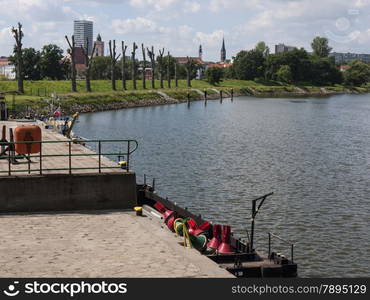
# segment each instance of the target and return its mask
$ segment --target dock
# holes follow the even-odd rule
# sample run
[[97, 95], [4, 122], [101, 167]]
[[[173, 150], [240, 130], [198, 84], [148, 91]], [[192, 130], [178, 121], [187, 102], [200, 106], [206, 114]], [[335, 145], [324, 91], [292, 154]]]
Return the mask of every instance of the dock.
[[[53, 130], [42, 128], [42, 138], [46, 143], [42, 145], [42, 158], [32, 157], [31, 169], [29, 172], [27, 159], [22, 159], [19, 164], [11, 164], [9, 173], [9, 160], [4, 157], [0, 161], [0, 209], [0, 251], [1, 277], [53, 277], [57, 278], [98, 277], [140, 278], [147, 277], [200, 277], [225, 278], [233, 276], [196, 250], [183, 247], [180, 238], [150, 217], [138, 217], [132, 209], [136, 203], [136, 175], [130, 168], [124, 169], [119, 167], [117, 162], [109, 159], [80, 144], [76, 144]], [[1, 122], [0, 127], [6, 124], [7, 128], [32, 124], [28, 122]], [[63, 156], [67, 153], [88, 155]], [[60, 143], [47, 143], [47, 141], [60, 141]]]

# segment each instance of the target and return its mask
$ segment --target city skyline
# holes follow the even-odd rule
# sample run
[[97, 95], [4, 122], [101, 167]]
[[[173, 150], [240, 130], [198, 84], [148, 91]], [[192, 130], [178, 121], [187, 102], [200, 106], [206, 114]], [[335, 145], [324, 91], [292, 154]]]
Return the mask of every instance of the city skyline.
[[262, 2], [257, 0], [212, 0], [202, 1], [188, 0], [184, 1], [172, 0], [110, 0], [106, 1], [94, 0], [19, 0], [15, 1], [0, 0], [0, 5], [7, 7], [0, 22], [0, 56], [11, 54], [14, 42], [9, 29], [20, 21], [24, 26], [25, 37], [24, 47], [40, 48], [45, 44], [54, 43], [66, 49], [64, 35], [73, 35], [73, 20], [86, 19], [94, 22], [94, 40], [99, 32], [105, 42], [110, 39], [123, 40], [130, 46], [134, 41], [148, 45], [154, 45], [156, 49], [164, 47], [175, 56], [196, 56], [201, 43], [205, 60], [219, 61], [220, 47], [224, 36], [229, 59], [239, 51], [252, 48], [257, 42], [264, 40], [273, 52], [275, 45], [282, 43], [310, 50], [310, 44], [313, 38], [318, 35], [328, 37], [330, 45], [338, 52], [370, 53], [370, 25], [368, 19], [370, 12], [370, 0], [358, 0], [351, 3], [344, 1], [310, 1], [306, 0], [296, 1], [267, 0]]

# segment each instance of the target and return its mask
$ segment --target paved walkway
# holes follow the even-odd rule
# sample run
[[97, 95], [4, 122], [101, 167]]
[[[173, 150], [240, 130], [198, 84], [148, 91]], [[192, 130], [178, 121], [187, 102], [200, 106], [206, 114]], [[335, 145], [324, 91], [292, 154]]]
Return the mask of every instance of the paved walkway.
[[131, 212], [97, 212], [93, 213], [29, 215], [0, 215], [0, 255], [1, 277], [128, 277], [232, 277], [232, 275], [207, 258], [201, 255], [195, 249], [187, 249], [179, 245], [180, 239], [176, 237], [166, 228], [161, 228], [156, 222], [147, 217], [137, 217]]
[[[44, 128], [40, 122], [0, 121], [0, 132], [5, 124], [7, 139], [9, 142], [9, 128], [13, 128], [24, 125], [39, 125], [42, 130], [42, 139], [45, 141], [52, 140], [61, 141], [61, 143], [50, 144], [46, 143], [42, 145], [42, 155], [68, 155], [69, 151], [69, 145], [67, 138], [53, 130]], [[42, 161], [42, 169], [61, 169], [69, 167], [69, 157], [45, 157]], [[71, 164], [73, 168], [85, 168], [87, 167], [98, 168], [99, 164], [99, 159], [97, 155], [95, 156], [72, 157]], [[25, 175], [29, 173], [25, 172], [13, 172], [17, 170], [28, 170], [28, 163], [26, 159], [18, 160], [19, 164], [11, 164], [12, 175]], [[117, 167], [118, 164], [102, 156], [101, 159], [102, 172], [122, 172], [122, 169], [104, 169], [104, 167]], [[71, 151], [72, 154], [97, 154], [87, 148], [78, 144], [72, 144]], [[7, 171], [0, 173], [0, 176], [7, 176], [9, 167], [7, 159], [0, 159], [0, 171]], [[39, 170], [40, 166], [40, 162], [39, 157], [34, 157], [30, 166], [31, 170]], [[69, 170], [55, 170], [53, 171], [43, 171], [44, 174], [69, 173]], [[96, 168], [95, 170], [73, 170], [73, 173], [86, 173], [97, 172]], [[127, 147], [127, 143], [122, 143], [122, 151], [126, 151]], [[107, 151], [107, 146], [102, 145], [102, 152]], [[34, 171], [30, 173], [34, 175], [39, 173], [39, 171]], [[112, 157], [112, 159], [116, 159], [118, 157]]]

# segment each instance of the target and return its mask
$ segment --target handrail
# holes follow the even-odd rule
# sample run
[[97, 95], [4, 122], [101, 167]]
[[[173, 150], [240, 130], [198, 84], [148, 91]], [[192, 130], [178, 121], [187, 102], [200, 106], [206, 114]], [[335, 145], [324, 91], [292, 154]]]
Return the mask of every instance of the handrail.
[[[71, 175], [73, 170], [98, 170], [99, 174], [104, 169], [125, 169], [129, 173], [130, 163], [130, 157], [138, 148], [138, 142], [133, 139], [111, 139], [101, 140], [95, 139], [91, 140], [79, 139], [68, 139], [64, 140], [56, 140], [34, 141], [10, 142], [0, 142], [0, 148], [8, 147], [7, 154], [3, 154], [4, 158], [8, 159], [8, 171], [0, 170], [0, 175], [3, 173], [8, 173], [9, 177], [12, 173], [28, 172], [29, 175], [32, 172], [36, 172], [42, 175], [43, 171], [68, 171]], [[94, 167], [72, 167], [72, 157], [91, 157], [96, 155], [98, 158], [98, 166]], [[58, 168], [43, 168], [43, 158], [50, 158], [52, 157], [68, 157], [68, 168], [63, 166]], [[47, 144], [64, 144], [68, 143], [67, 154], [44, 154], [42, 145]], [[19, 155], [15, 151], [15, 146], [20, 144], [27, 145], [40, 144], [40, 152], [36, 154]], [[92, 151], [92, 153], [73, 153], [72, 144], [87, 144], [89, 143], [98, 143], [97, 152]], [[102, 166], [101, 157], [104, 156], [108, 157], [117, 156], [120, 160], [120, 157], [126, 157], [126, 165], [122, 166]], [[126, 143], [127, 145], [126, 151], [124, 151], [125, 147], [123, 147], [121, 152], [102, 152], [102, 144], [106, 144], [109, 143]], [[28, 159], [28, 169], [22, 170], [16, 169], [12, 169], [12, 163], [21, 157]], [[31, 158], [39, 158], [39, 169], [31, 169]]]
[[269, 232], [268, 235], [269, 239], [268, 246], [268, 257], [272, 256], [271, 255], [271, 237], [274, 237], [287, 244], [290, 245], [291, 249], [291, 262], [294, 263], [294, 256], [293, 258], [294, 252], [294, 243], [290, 241], [286, 240], [275, 234], [271, 232]]

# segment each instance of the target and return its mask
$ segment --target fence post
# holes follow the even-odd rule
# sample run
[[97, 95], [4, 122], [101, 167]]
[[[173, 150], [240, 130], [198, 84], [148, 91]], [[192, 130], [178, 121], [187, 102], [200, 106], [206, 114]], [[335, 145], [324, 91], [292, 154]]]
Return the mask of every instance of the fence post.
[[101, 141], [99, 140], [98, 148], [99, 160], [99, 173], [101, 173]]
[[127, 157], [127, 172], [129, 172], [130, 164], [130, 141], [128, 141]]
[[40, 141], [40, 151], [39, 155], [40, 163], [39, 161], [40, 165], [40, 175], [42, 175], [42, 144]]
[[71, 155], [71, 141], [69, 141], [69, 173], [71, 176], [72, 172], [72, 168]]

